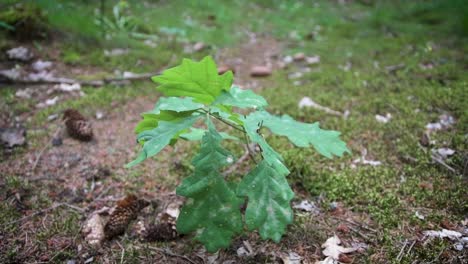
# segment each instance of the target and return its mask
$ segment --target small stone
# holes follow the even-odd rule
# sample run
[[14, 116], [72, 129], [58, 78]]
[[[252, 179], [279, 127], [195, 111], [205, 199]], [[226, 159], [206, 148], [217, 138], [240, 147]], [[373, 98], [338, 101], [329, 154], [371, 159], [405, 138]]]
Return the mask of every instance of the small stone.
[[289, 56], [287, 56], [283, 58], [283, 62], [286, 64], [289, 64], [293, 62], [293, 57], [288, 55]]
[[30, 53], [30, 50], [24, 47], [20, 46], [21, 47], [14, 48], [7, 51], [7, 55], [9, 59], [24, 61], [27, 61], [33, 58], [33, 55], [31, 51]]
[[158, 44], [154, 42], [153, 41], [148, 39], [149, 40], [145, 40], [144, 43], [146, 45], [153, 48], [157, 47]]
[[55, 88], [61, 91], [66, 92], [79, 91], [81, 89], [81, 85], [79, 83], [69, 84], [65, 83], [61, 83], [61, 84], [55, 86]]
[[26, 99], [30, 99], [32, 94], [32, 89], [28, 88], [24, 89], [16, 91], [15, 96], [21, 98]]
[[196, 43], [195, 43], [193, 47], [193, 51], [196, 52], [202, 51], [206, 47], [204, 43], [202, 42], [198, 42]]
[[306, 57], [304, 53], [300, 52], [302, 53], [298, 53], [294, 54], [293, 58], [295, 62], [296, 61], [304, 61]]
[[11, 68], [13, 69], [1, 70], [0, 72], [0, 76], [2, 76], [10, 80], [16, 80], [20, 78], [21, 74], [20, 70], [16, 68]]
[[61, 137], [54, 137], [52, 140], [52, 145], [55, 146], [59, 146], [63, 144], [63, 141]]
[[47, 99], [45, 102], [46, 107], [47, 106], [51, 106], [56, 104], [59, 98], [58, 96], [55, 97], [51, 99]]
[[288, 75], [288, 79], [297, 79], [303, 77], [303, 73], [301, 72], [294, 72]]
[[270, 67], [266, 66], [253, 66], [250, 71], [250, 75], [253, 77], [264, 77], [269, 76], [272, 74], [272, 70]]
[[439, 148], [438, 150], [437, 148], [437, 153], [442, 157], [445, 159], [446, 158], [453, 155], [455, 152], [455, 150], [448, 148]]
[[49, 68], [52, 66], [52, 62], [48, 61], [45, 61], [39, 60], [37, 61], [36, 61], [31, 65], [34, 71], [39, 72], [40, 72]]
[[306, 63], [310, 65], [314, 64], [318, 64], [320, 61], [320, 56], [311, 56], [306, 58]]
[[118, 49], [113, 49], [109, 51], [108, 50], [104, 50], [104, 55], [107, 56], [119, 56], [124, 55], [129, 53], [129, 50], [128, 49], [124, 49], [116, 48]]
[[96, 119], [100, 120], [101, 119], [104, 117], [104, 113], [101, 111], [97, 111], [95, 117], [96, 115]]
[[54, 120], [58, 118], [59, 115], [57, 114], [52, 114], [48, 116], [47, 119], [49, 122]]
[[427, 131], [423, 133], [419, 141], [420, 144], [425, 147], [429, 147], [431, 145], [431, 141], [429, 133]]
[[221, 74], [219, 75], [223, 74], [228, 71], [233, 71], [231, 72], [235, 73], [235, 70], [232, 68], [226, 65], [220, 65], [218, 68], [218, 74]]
[[454, 246], [455, 250], [460, 251], [462, 251], [464, 247], [465, 246], [461, 243], [458, 243], [454, 244]]

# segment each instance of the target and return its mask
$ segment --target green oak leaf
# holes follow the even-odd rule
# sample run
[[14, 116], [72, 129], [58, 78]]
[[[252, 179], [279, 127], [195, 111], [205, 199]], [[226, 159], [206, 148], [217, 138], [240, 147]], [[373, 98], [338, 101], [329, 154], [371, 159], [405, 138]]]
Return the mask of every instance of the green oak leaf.
[[164, 71], [162, 75], [152, 77], [152, 80], [157, 83], [161, 84], [157, 89], [164, 93], [167, 96], [186, 96], [194, 98], [194, 101], [207, 104], [212, 103], [218, 96], [222, 90], [228, 91], [231, 87], [233, 79], [233, 74], [229, 71], [222, 75], [218, 75], [217, 67], [213, 59], [209, 55], [199, 62], [196, 62], [188, 59], [184, 59], [181, 65], [175, 67]]
[[174, 122], [179, 120], [184, 119], [192, 115], [193, 111], [183, 112], [178, 113], [178, 112], [173, 111], [169, 111], [163, 110], [164, 111], [159, 111], [159, 113], [158, 114], [149, 112], [148, 113], [144, 113], [142, 114], [143, 120], [140, 121], [135, 128], [135, 132], [138, 134], [144, 131], [153, 129], [157, 127], [159, 121], [169, 121]]
[[[180, 137], [181, 138], [191, 141], [195, 141], [202, 140], [202, 139], [205, 134], [207, 130], [203, 129], [195, 128], [191, 128], [191, 131], [187, 133], [181, 134]], [[224, 132], [220, 132], [219, 134], [221, 135], [222, 139], [226, 139], [239, 141], [239, 138], [232, 136]]]
[[223, 91], [221, 93], [213, 104], [227, 105], [242, 108], [252, 108], [256, 109], [258, 108], [262, 108], [268, 105], [266, 101], [262, 96], [255, 94], [252, 90], [248, 89], [244, 90], [237, 86], [232, 86], [229, 91]]
[[259, 124], [269, 128], [274, 134], [285, 136], [294, 144], [299, 147], [308, 147], [311, 145], [321, 154], [331, 159], [335, 155], [341, 157], [345, 151], [346, 152], [350, 153], [349, 149], [346, 147], [346, 143], [339, 138], [340, 132], [328, 130], [323, 130], [319, 127], [319, 123], [317, 122], [310, 124], [296, 121], [286, 114], [280, 117], [272, 115], [265, 111], [257, 111], [248, 115], [245, 122], [251, 124]]
[[221, 118], [227, 121], [232, 121], [236, 124], [241, 126], [245, 123], [241, 120], [241, 116], [237, 113], [232, 111], [232, 110], [230, 106], [225, 106], [219, 105], [217, 106], [210, 106], [210, 112], [217, 117]]
[[145, 130], [137, 135], [137, 141], [144, 141], [143, 148], [137, 158], [133, 161], [127, 164], [126, 167], [131, 167], [141, 162], [149, 157], [153, 156], [160, 152], [164, 147], [170, 143], [172, 139], [182, 131], [192, 126], [195, 121], [201, 116], [199, 115], [193, 115], [182, 119], [178, 119], [171, 122], [165, 121], [158, 121], [157, 127], [147, 130]]
[[247, 134], [253, 142], [257, 143], [260, 146], [264, 160], [271, 166], [281, 174], [288, 175], [289, 171], [283, 162], [283, 159], [280, 154], [275, 151], [257, 131], [260, 127], [260, 122], [253, 118], [249, 118], [250, 114], [247, 118], [244, 118], [244, 128]]
[[279, 242], [286, 229], [287, 225], [291, 223], [293, 219], [293, 213], [290, 206], [290, 202], [294, 195], [287, 182], [284, 174], [279, 172], [264, 160], [258, 164], [256, 168], [247, 174], [239, 184], [237, 188], [237, 196], [248, 196], [248, 202], [245, 214], [245, 219], [247, 227], [251, 230], [258, 229], [260, 234], [263, 239], [271, 239], [276, 242]]
[[178, 112], [191, 111], [199, 109], [204, 107], [204, 105], [200, 103], [197, 103], [193, 102], [193, 98], [189, 97], [182, 98], [176, 97], [161, 97], [158, 101], [154, 109], [151, 113], [153, 113], [158, 114], [161, 110], [165, 110]]
[[225, 248], [229, 246], [233, 236], [242, 231], [242, 218], [240, 208], [243, 200], [238, 198], [219, 172], [220, 168], [233, 162], [233, 157], [231, 153], [225, 149], [221, 147], [220, 142], [222, 139], [221, 135], [216, 131], [212, 123], [208, 120], [208, 130], [203, 137], [200, 152], [192, 161], [195, 168], [193, 175], [183, 180], [182, 184], [177, 189], [177, 194], [188, 198], [179, 215], [177, 222], [177, 231], [183, 234], [195, 232], [195, 239], [203, 243], [209, 252], [214, 252], [221, 248]]

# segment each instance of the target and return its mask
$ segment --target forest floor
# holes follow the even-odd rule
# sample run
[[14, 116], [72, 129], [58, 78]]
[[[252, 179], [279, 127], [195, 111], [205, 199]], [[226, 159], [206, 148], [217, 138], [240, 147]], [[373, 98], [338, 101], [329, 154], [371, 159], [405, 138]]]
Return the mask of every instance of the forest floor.
[[[165, 1], [157, 3], [130, 1], [118, 17], [111, 14], [115, 1], [106, 1], [107, 15], [116, 25], [127, 17], [136, 25], [105, 29], [108, 41], [102, 38], [102, 28], [95, 25], [101, 18], [93, 12], [100, 7], [68, 0], [58, 7], [49, 1], [19, 5], [5, 4], [6, 11], [0, 11], [0, 21], [5, 21], [9, 10], [39, 20], [18, 25], [14, 32], [0, 32], [0, 71], [17, 69], [25, 75], [40, 74], [71, 78], [83, 83], [78, 89], [47, 83], [37, 84], [0, 81], [0, 132], [26, 130], [26, 143], [10, 148], [5, 146], [0, 154], [0, 263], [318, 263], [338, 263], [324, 256], [322, 245], [336, 234], [343, 246], [355, 250], [339, 255], [339, 263], [468, 263], [468, 74], [468, 42], [455, 1], [375, 3], [371, 1], [290, 1], [212, 1], [208, 4]], [[212, 55], [219, 67], [235, 70], [235, 84], [252, 89], [267, 99], [271, 113], [288, 115], [307, 123], [319, 121], [322, 128], [340, 131], [353, 154], [331, 160], [321, 157], [312, 149], [298, 149], [277, 136], [267, 139], [282, 155], [291, 171], [288, 180], [296, 195], [293, 201], [295, 218], [280, 243], [261, 240], [256, 232], [238, 236], [229, 248], [210, 255], [189, 236], [176, 236], [164, 241], [148, 241], [149, 226], [176, 212], [182, 201], [174, 192], [176, 186], [192, 172], [191, 160], [199, 144], [180, 141], [173, 147], [167, 147], [157, 156], [131, 169], [123, 168], [139, 152], [134, 130], [141, 113], [152, 109], [160, 94], [148, 78], [122, 82], [108, 82], [98, 86], [85, 85], [85, 81], [124, 77], [144, 73], [156, 73], [180, 63], [183, 58], [200, 59]], [[97, 246], [90, 245], [84, 229], [87, 222], [96, 212], [112, 208], [129, 193], [150, 202], [133, 220], [124, 235], [103, 242]], [[76, 108], [92, 122], [95, 138], [87, 143], [72, 139], [63, 131], [62, 112], [68, 108]], [[9, 59], [7, 51], [20, 46], [26, 47], [34, 57], [24, 61]], [[264, 66], [272, 71], [265, 77], [251, 77], [252, 66]], [[334, 112], [298, 104], [306, 97]], [[50, 66], [40, 70], [31, 65], [39, 60], [52, 62]], [[432, 237], [427, 231], [444, 231], [449, 237]], [[62, 144], [52, 145], [60, 137]]]

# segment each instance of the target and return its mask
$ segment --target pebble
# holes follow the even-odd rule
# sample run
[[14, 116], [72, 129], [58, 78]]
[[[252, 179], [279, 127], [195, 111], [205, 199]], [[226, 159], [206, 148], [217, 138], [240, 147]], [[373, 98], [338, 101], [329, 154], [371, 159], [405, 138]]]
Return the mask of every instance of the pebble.
[[61, 137], [54, 137], [52, 140], [52, 145], [55, 146], [59, 146], [63, 144], [63, 141]]
[[220, 65], [218, 68], [218, 74], [223, 74], [228, 71], [231, 70], [234, 74], [235, 72], [235, 70], [230, 67], [226, 65]]
[[196, 52], [202, 51], [206, 47], [204, 43], [202, 42], [198, 42], [196, 43], [195, 43], [193, 47], [193, 51]]
[[304, 53], [300, 52], [302, 53], [298, 53], [294, 54], [293, 58], [295, 62], [296, 61], [301, 61], [305, 60], [306, 57]]
[[253, 77], [264, 77], [268, 76], [272, 74], [272, 71], [270, 67], [264, 66], [253, 66], [250, 71], [250, 75]]

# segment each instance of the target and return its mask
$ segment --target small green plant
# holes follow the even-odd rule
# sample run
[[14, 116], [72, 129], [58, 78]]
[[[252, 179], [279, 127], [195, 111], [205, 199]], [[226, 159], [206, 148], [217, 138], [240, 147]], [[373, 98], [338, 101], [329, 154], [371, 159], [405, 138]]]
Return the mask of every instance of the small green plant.
[[[182, 181], [181, 185], [176, 190], [177, 194], [187, 198], [177, 221], [177, 231], [183, 234], [195, 232], [195, 239], [203, 243], [208, 251], [212, 252], [229, 246], [233, 236], [242, 232], [245, 224], [248, 230], [258, 230], [262, 239], [271, 239], [277, 243], [294, 217], [289, 203], [294, 195], [285, 178], [289, 172], [281, 157], [267, 142], [261, 133], [261, 127], [269, 128], [274, 134], [285, 136], [295, 145], [299, 147], [313, 146], [319, 153], [329, 158], [334, 155], [342, 156], [344, 152], [349, 152], [345, 143], [339, 138], [340, 132], [321, 130], [318, 123], [308, 124], [295, 121], [289, 115], [275, 116], [264, 110], [267, 105], [266, 99], [249, 90], [243, 90], [236, 86], [232, 86], [233, 78], [232, 72], [227, 72], [222, 75], [218, 75], [216, 64], [211, 57], [206, 57], [199, 62], [185, 59], [181, 65], [164, 71], [162, 75], [153, 77], [153, 81], [160, 84], [158, 90], [168, 97], [161, 97], [153, 110], [142, 114], [143, 120], [136, 126], [137, 140], [143, 147], [138, 157], [126, 166], [131, 167], [160, 152], [165, 146], [176, 143], [178, 138], [190, 140], [201, 140], [201, 148], [193, 160], [194, 170], [193, 174]], [[234, 155], [220, 145], [223, 139], [238, 139], [227, 134], [218, 132], [212, 120], [218, 120], [241, 133], [248, 148], [250, 142], [258, 144], [262, 158], [250, 172], [238, 182], [227, 181], [220, 171], [223, 167], [234, 163]], [[199, 120], [205, 120], [207, 130], [191, 127]], [[248, 115], [238, 114], [234, 109], [253, 109]], [[248, 197], [244, 218], [240, 209]]]
[[134, 17], [125, 13], [129, 8], [129, 4], [125, 1], [120, 1], [115, 5], [113, 6], [112, 11], [113, 17], [109, 18], [100, 13], [98, 18], [97, 16], [94, 23], [106, 30], [107, 33], [123, 32], [127, 33], [136, 32], [138, 27], [136, 21], [135, 17]]

